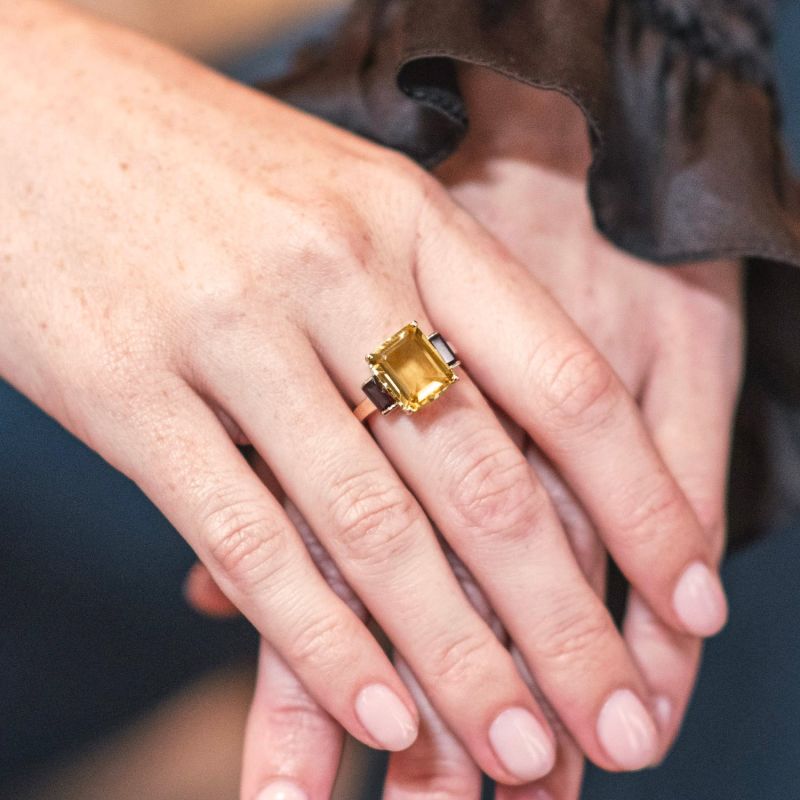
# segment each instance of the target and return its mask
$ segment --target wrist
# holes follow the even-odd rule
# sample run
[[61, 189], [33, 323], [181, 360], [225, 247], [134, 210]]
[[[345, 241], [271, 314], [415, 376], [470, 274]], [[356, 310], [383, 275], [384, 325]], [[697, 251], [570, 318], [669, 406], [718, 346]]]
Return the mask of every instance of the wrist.
[[463, 146], [471, 158], [485, 160], [510, 158], [531, 161], [572, 174], [584, 174], [590, 163], [589, 132], [584, 114], [573, 100], [556, 91], [536, 88], [484, 68], [464, 65], [459, 72], [460, 87], [466, 103], [470, 120], [470, 129]]

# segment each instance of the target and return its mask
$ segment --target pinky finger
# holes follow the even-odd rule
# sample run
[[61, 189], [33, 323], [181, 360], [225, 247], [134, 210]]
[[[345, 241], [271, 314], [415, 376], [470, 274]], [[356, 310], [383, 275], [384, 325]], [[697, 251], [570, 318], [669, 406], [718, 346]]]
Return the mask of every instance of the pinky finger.
[[329, 800], [335, 780], [343, 746], [344, 733], [340, 725], [324, 711], [308, 693], [280, 656], [262, 639], [255, 693], [245, 734], [241, 800]]

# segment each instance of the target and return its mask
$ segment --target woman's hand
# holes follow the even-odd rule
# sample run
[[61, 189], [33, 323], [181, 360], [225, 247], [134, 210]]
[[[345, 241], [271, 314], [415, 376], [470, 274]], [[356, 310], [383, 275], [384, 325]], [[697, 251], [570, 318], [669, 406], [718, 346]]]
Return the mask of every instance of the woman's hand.
[[548, 495], [474, 383], [467, 379], [418, 419], [399, 414], [372, 422], [375, 441], [350, 413], [364, 375], [363, 354], [411, 318], [452, 338], [481, 389], [529, 433], [574, 489], [618, 563], [660, 618], [677, 631], [712, 634], [725, 622], [725, 602], [715, 571], [715, 550], [646, 432], [634, 402], [603, 358], [538, 283], [432, 181], [404, 159], [255, 94], [153, 44], [41, 0], [23, 0], [0, 10], [0, 187], [1, 374], [141, 486], [196, 550], [221, 588], [257, 627], [322, 706], [354, 736], [376, 747], [403, 749], [416, 737], [416, 713], [409, 693], [364, 625], [318, 574], [292, 521], [242, 458], [224, 424], [232, 420], [259, 451], [347, 580], [402, 653], [439, 714], [483, 771], [508, 784], [529, 781], [549, 771], [554, 755], [552, 732], [511, 657], [466, 599], [438, 544], [428, 516], [474, 575], [565, 725], [593, 760], [611, 770], [649, 765], [659, 749], [645, 684], [605, 608], [581, 572]]
[[[717, 555], [723, 550], [725, 525], [724, 501], [731, 422], [740, 377], [742, 328], [740, 269], [736, 264], [711, 263], [667, 269], [636, 260], [613, 248], [595, 232], [584, 192], [588, 152], [584, 120], [570, 102], [559, 96], [522, 87], [487, 73], [472, 71], [465, 75], [464, 88], [470, 93], [473, 127], [465, 146], [440, 172], [457, 198], [488, 226], [553, 292], [606, 355], [641, 404], [648, 426], [704, 524], [704, 533]], [[335, 776], [341, 742], [340, 730], [308, 696], [276, 654], [264, 646], [257, 691], [248, 731], [244, 776], [245, 796], [279, 774], [308, 790], [310, 798], [326, 798]], [[679, 729], [699, 664], [700, 640], [676, 633], [656, 618], [639, 592], [631, 593], [624, 630], [625, 639], [646, 680], [659, 721], [662, 757]], [[480, 796], [480, 775], [465, 749], [443, 724], [407, 668], [402, 673], [422, 713], [420, 736], [411, 749], [392, 756], [384, 797], [390, 800], [435, 796], [463, 800]], [[604, 595], [606, 555], [591, 519], [531, 442], [518, 440], [554, 504], [582, 569], [600, 597]], [[553, 714], [549, 715], [559, 743], [556, 768], [543, 779], [523, 787], [498, 787], [499, 800], [573, 800], [579, 796], [583, 762], [579, 747]], [[201, 568], [189, 582], [189, 596], [199, 608], [224, 613], [231, 608]], [[477, 609], [494, 625], [502, 642], [506, 637], [469, 573], [455, 561], [456, 572]], [[324, 574], [341, 593], [348, 588], [317, 544], [308, 542]]]

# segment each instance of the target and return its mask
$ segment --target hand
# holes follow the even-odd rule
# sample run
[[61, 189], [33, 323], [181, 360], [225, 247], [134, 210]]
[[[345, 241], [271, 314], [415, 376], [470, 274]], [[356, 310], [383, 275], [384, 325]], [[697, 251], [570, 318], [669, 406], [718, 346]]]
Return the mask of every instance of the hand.
[[[316, 700], [353, 735], [373, 746], [400, 750], [413, 742], [417, 727], [413, 700], [372, 636], [317, 572], [292, 522], [240, 455], [221, 420], [233, 420], [262, 455], [351, 585], [406, 659], [439, 714], [481, 768], [501, 782], [520, 783], [548, 772], [554, 756], [552, 733], [515, 664], [462, 593], [434, 536], [426, 511], [480, 584], [560, 718], [590, 757], [610, 770], [648, 765], [659, 747], [644, 683], [611, 619], [579, 568], [548, 495], [468, 377], [420, 419], [397, 415], [372, 422], [376, 443], [350, 413], [363, 379], [363, 353], [415, 316], [428, 331], [438, 327], [457, 343], [474, 379], [533, 438], [574, 489], [618, 563], [661, 619], [678, 631], [711, 634], [724, 623], [725, 602], [714, 568], [714, 555], [688, 503], [649, 439], [634, 402], [607, 364], [540, 285], [434, 183], [406, 160], [247, 90], [139, 38], [47, 2], [23, 0], [0, 11], [0, 72], [2, 193], [0, 374], [141, 486], [194, 548], [219, 585], [281, 655]], [[632, 741], [620, 726], [633, 714], [640, 734]], [[688, 606], [699, 572], [705, 603]]]
[[[464, 85], [471, 93], [473, 129], [463, 149], [441, 171], [456, 196], [492, 229], [553, 292], [608, 357], [642, 405], [649, 426], [699, 514], [715, 551], [720, 554], [724, 540], [724, 500], [731, 421], [740, 376], [742, 328], [740, 267], [736, 264], [708, 263], [668, 270], [631, 258], [611, 247], [594, 230], [585, 198], [585, 175], [589, 160], [583, 117], [561, 96], [516, 86], [500, 78], [476, 72], [465, 75]], [[338, 756], [336, 727], [326, 720], [272, 653], [263, 653], [258, 698], [249, 729], [244, 786], [257, 785], [253, 773], [289, 775], [319, 798], [333, 782]], [[699, 664], [700, 644], [696, 638], [676, 635], [655, 617], [640, 595], [634, 591], [629, 600], [624, 636], [652, 691], [662, 735], [662, 756], [678, 732]], [[440, 721], [407, 670], [403, 673], [422, 711], [422, 733], [412, 749], [391, 757], [385, 798], [427, 797], [436, 790], [442, 798], [479, 797], [479, 774], [464, 749]], [[528, 441], [526, 451], [555, 504], [582, 568], [602, 597], [606, 556], [590, 519]], [[581, 752], [555, 719], [559, 742], [558, 765], [545, 779], [522, 788], [499, 787], [500, 800], [544, 799], [569, 800], [578, 796], [582, 771]], [[190, 584], [194, 603], [206, 609], [225, 600], [200, 570]], [[491, 612], [464, 568], [456, 569], [478, 608], [487, 616]], [[329, 759], [308, 761], [302, 753], [330, 753]], [[502, 108], [492, 108], [486, 99], [495, 99]]]
[[[719, 558], [725, 541], [725, 496], [732, 425], [741, 377], [743, 330], [741, 265], [731, 262], [711, 262], [667, 268], [629, 257], [606, 242], [595, 230], [587, 199], [586, 175], [590, 158], [585, 120], [572, 102], [556, 93], [532, 89], [476, 68], [462, 73], [462, 83], [471, 111], [471, 132], [463, 147], [440, 171], [453, 196], [509, 248], [551, 292], [605, 356], [640, 405], [647, 426], [661, 454], [682, 487], [702, 523], [704, 535]], [[699, 666], [701, 646], [696, 638], [677, 635], [659, 620], [639, 591], [634, 590], [629, 597], [624, 627], [625, 639], [651, 691], [662, 732], [664, 752], [679, 731]], [[585, 563], [591, 564], [599, 552], [599, 540], [585, 533], [580, 536]]]

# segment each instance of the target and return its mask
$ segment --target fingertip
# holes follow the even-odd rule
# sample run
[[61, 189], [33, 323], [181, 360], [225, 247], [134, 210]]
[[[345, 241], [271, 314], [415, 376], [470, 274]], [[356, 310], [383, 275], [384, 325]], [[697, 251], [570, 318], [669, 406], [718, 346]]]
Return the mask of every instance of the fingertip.
[[600, 713], [597, 724], [598, 737], [606, 753], [619, 768], [626, 771], [640, 770], [652, 765], [657, 757], [659, 750], [659, 737], [655, 723], [645, 707], [635, 693], [628, 689], [618, 689], [606, 701]]
[[676, 585], [673, 596], [673, 605], [675, 612], [689, 633], [704, 638], [716, 635], [724, 628], [728, 617], [728, 603], [719, 575], [699, 560], [689, 565], [683, 572]]
[[375, 684], [367, 685], [358, 693], [355, 704], [357, 718], [373, 740], [379, 744], [381, 748], [390, 751], [402, 751], [411, 746], [418, 739], [419, 725], [415, 707], [413, 715], [406, 704], [394, 691], [384, 684]]
[[555, 746], [552, 738], [539, 721], [529, 710], [520, 707], [507, 709], [496, 717], [489, 729], [489, 738], [496, 756], [507, 770], [519, 780], [527, 782], [537, 780], [550, 773], [555, 763]]

